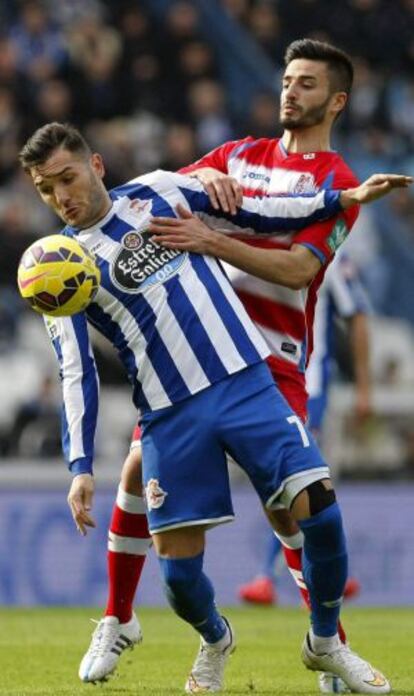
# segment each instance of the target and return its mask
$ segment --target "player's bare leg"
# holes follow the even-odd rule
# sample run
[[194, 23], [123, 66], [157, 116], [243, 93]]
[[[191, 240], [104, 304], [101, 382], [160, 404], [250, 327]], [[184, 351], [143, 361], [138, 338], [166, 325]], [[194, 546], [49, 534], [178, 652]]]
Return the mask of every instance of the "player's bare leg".
[[200, 635], [200, 648], [185, 686], [186, 693], [215, 692], [221, 691], [224, 679], [224, 671], [227, 660], [235, 648], [235, 640], [233, 631], [228, 621], [218, 613], [214, 600], [214, 589], [209, 579], [203, 572], [203, 560], [205, 540], [205, 528], [201, 526], [193, 526], [154, 534], [154, 542], [164, 579], [167, 597], [176, 614], [191, 625]]
[[133, 610], [133, 601], [150, 543], [145, 507], [142, 495], [141, 472], [141, 449], [137, 439], [133, 444], [123, 466], [119, 488], [113, 510], [108, 539], [108, 578], [109, 586], [108, 599], [104, 618], [99, 621], [87, 652], [83, 658], [79, 670], [79, 676], [83, 681], [92, 682], [103, 681], [114, 671], [125, 648], [131, 648], [142, 640], [142, 634], [139, 622]]
[[390, 693], [391, 688], [386, 678], [368, 663], [350, 650], [348, 645], [342, 643], [338, 634], [338, 620], [347, 575], [347, 554], [341, 516], [331, 481], [326, 478], [312, 482], [297, 495], [292, 493], [291, 513], [304, 535], [303, 560], [303, 576], [309, 592], [311, 608], [311, 628], [304, 641], [302, 652], [302, 660], [308, 669], [324, 672], [331, 672], [341, 678], [351, 691], [365, 694], [380, 693]]

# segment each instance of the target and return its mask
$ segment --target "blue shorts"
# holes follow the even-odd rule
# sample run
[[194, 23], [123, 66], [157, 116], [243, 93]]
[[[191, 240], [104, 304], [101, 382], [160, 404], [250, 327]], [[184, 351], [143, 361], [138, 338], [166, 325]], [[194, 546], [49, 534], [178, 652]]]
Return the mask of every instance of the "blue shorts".
[[173, 406], [144, 414], [142, 420], [143, 479], [148, 507], [149, 528], [153, 532], [200, 524], [210, 526], [233, 519], [234, 515], [231, 498], [226, 453], [230, 454], [248, 475], [263, 504], [268, 507], [277, 507], [287, 482], [300, 480], [297, 493], [312, 481], [329, 476], [329, 471], [312, 437], [299, 418], [294, 414], [277, 388], [266, 364], [259, 363], [233, 375]]

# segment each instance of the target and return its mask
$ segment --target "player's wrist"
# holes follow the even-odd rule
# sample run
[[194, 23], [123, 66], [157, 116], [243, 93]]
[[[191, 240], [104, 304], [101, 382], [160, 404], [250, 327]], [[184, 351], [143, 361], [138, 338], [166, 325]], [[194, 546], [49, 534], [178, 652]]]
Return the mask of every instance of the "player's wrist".
[[93, 463], [91, 457], [82, 457], [70, 463], [69, 469], [73, 477], [80, 475], [86, 474], [92, 476], [93, 476]]
[[354, 205], [358, 204], [357, 189], [352, 188], [350, 189], [342, 190], [340, 194], [340, 201], [341, 207], [345, 210]]

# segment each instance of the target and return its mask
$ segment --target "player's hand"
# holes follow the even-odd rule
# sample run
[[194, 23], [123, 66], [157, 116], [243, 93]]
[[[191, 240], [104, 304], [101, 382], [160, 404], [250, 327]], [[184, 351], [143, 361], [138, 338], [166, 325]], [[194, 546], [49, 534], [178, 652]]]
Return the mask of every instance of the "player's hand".
[[369, 203], [381, 198], [386, 195], [394, 189], [401, 188], [406, 188], [414, 182], [413, 177], [396, 174], [375, 174], [370, 177], [358, 187], [342, 191], [340, 197], [341, 204], [344, 209], [356, 204], [364, 204]]
[[90, 514], [92, 508], [92, 504], [94, 491], [94, 483], [93, 476], [89, 474], [80, 474], [75, 476], [72, 482], [67, 499], [77, 529], [84, 537], [87, 533], [87, 527], [96, 527], [95, 521]]
[[198, 179], [203, 185], [209, 196], [211, 204], [215, 210], [221, 209], [225, 212], [234, 215], [237, 213], [237, 208], [241, 207], [243, 198], [242, 187], [236, 179], [213, 168], [203, 168], [192, 173], [191, 176]]
[[153, 217], [147, 231], [153, 234], [155, 240], [160, 244], [168, 248], [183, 250], [190, 252], [202, 254], [211, 254], [213, 241], [216, 235], [220, 234], [211, 229], [182, 205], [178, 204], [176, 210], [179, 218], [159, 217]]
[[371, 395], [368, 389], [360, 388], [356, 390], [355, 397], [354, 412], [355, 410], [355, 417], [358, 423], [364, 423], [372, 416], [373, 412]]

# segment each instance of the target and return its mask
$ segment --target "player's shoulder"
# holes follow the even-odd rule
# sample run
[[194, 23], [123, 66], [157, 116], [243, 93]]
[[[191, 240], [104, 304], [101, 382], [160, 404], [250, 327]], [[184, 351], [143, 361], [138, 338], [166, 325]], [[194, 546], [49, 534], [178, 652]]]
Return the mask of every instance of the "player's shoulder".
[[240, 141], [234, 141], [233, 147], [231, 153], [231, 157], [247, 157], [265, 153], [270, 150], [273, 152], [279, 141], [279, 138], [255, 138], [250, 135]]
[[334, 175], [334, 187], [341, 188], [344, 186], [358, 186], [360, 182], [357, 176], [339, 153], [335, 152], [327, 153], [330, 160], [330, 168]]
[[143, 175], [138, 176], [110, 190], [110, 195], [113, 200], [126, 196], [130, 198], [139, 197], [145, 189], [150, 193], [161, 195], [166, 193], [173, 188], [177, 186], [179, 181], [186, 176], [161, 169], [157, 169]]

